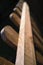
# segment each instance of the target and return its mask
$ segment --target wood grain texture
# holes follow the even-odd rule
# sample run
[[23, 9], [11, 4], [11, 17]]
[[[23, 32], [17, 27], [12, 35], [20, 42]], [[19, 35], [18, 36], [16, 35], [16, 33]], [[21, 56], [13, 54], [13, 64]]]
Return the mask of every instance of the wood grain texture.
[[[9, 33], [10, 30], [12, 32], [12, 34], [14, 34], [14, 36], [13, 37], [15, 37], [16, 34], [16, 38], [14, 38], [14, 41], [15, 43], [14, 43], [14, 46], [16, 44], [16, 47], [18, 44], [17, 42], [18, 42], [18, 37], [19, 37], [19, 34], [14, 29], [14, 33], [13, 33], [13, 31], [12, 31], [13, 29], [11, 28], [11, 26], [7, 26], [3, 28], [2, 30], [4, 29], [5, 31], [3, 31], [3, 33], [1, 35], [3, 40], [7, 43], [8, 43], [8, 44], [11, 43], [11, 40], [9, 40], [9, 37], [7, 37], [7, 35], [10, 35], [10, 39], [12, 36], [10, 34], [11, 34], [11, 33]], [[33, 35], [33, 38], [34, 38], [34, 43], [35, 43], [35, 45], [38, 49], [40, 49], [41, 52], [43, 52], [43, 45], [41, 45], [41, 43], [35, 35]], [[4, 35], [4, 39], [3, 39], [3, 35]], [[7, 31], [6, 31], [6, 28], [7, 28]], [[8, 38], [5, 40], [5, 38]], [[7, 32], [8, 34], [6, 35]], [[16, 39], [17, 38], [17, 40]], [[9, 27], [10, 27], [10, 28]], [[11, 29], [12, 29], [12, 30]], [[6, 32], [5, 31], [6, 31]], [[3, 34], [4, 33], [4, 34]], [[8, 42], [9, 41], [9, 42]], [[13, 43], [13, 42], [12, 43]]]
[[[43, 52], [43, 45], [41, 43], [43, 43], [43, 40], [40, 34], [39, 34], [40, 32], [39, 29], [37, 28], [37, 26], [34, 20], [32, 19], [32, 17], [31, 18], [32, 29], [34, 34], [33, 36], [34, 37], [34, 41], [36, 44], [35, 44]], [[20, 25], [20, 19], [19, 16], [17, 15], [17, 18], [18, 19], [16, 25], [18, 25], [19, 26]], [[35, 39], [37, 39], [36, 41]], [[13, 18], [15, 19], [14, 17]], [[14, 14], [14, 13], [13, 13]], [[13, 15], [12, 16], [13, 16]], [[34, 37], [35, 36], [35, 37]]]
[[[8, 44], [11, 43], [11, 40], [10, 39], [12, 39], [11, 31], [12, 32], [14, 39], [14, 41], [12, 41], [12, 45], [13, 45], [13, 43], [14, 43], [14, 47], [16, 45], [16, 48], [18, 46], [18, 38], [19, 38], [19, 34], [11, 26], [7, 26], [2, 29], [1, 32], [4, 29], [4, 31], [1, 34], [2, 39]], [[36, 47], [39, 49], [40, 49], [41, 52], [43, 52], [43, 45], [41, 45], [41, 43], [35, 35], [33, 37], [34, 38], [34, 42]], [[6, 36], [10, 35], [10, 39], [9, 39], [9, 37]], [[9, 33], [6, 35], [6, 33]], [[3, 36], [4, 36], [4, 39], [3, 39]], [[12, 30], [14, 30], [14, 32]], [[15, 37], [15, 36], [17, 36]], [[11, 46], [11, 44], [10, 45]], [[10, 28], [9, 28], [10, 27]], [[6, 30], [7, 30], [7, 31]], [[6, 31], [6, 32], [5, 31]], [[9, 32], [10, 31], [10, 32]], [[3, 34], [4, 33], [4, 34]], [[17, 39], [16, 38], [17, 38]], [[14, 42], [15, 42], [15, 43]]]
[[4, 41], [8, 43], [8, 45], [12, 46], [10, 47], [14, 47], [18, 44], [15, 43], [18, 43], [18, 35], [16, 31], [10, 26], [5, 26], [1, 31], [1, 36]]
[[36, 56], [37, 62], [43, 65], [43, 55], [41, 55], [37, 50], [36, 52]]
[[13, 10], [13, 12], [15, 8], [21, 9], [19, 10], [22, 11], [22, 7], [24, 0], [19, 0], [19, 1]]
[[[20, 17], [16, 14], [16, 16], [14, 15], [15, 13], [14, 12], [12, 16], [9, 16], [10, 17], [10, 19], [14, 19], [12, 21], [15, 22], [15, 19], [17, 15], [17, 23], [16, 23], [16, 27], [17, 25], [20, 26]], [[33, 18], [31, 17], [31, 23], [33, 27], [35, 28], [35, 30], [39, 33], [40, 33], [39, 30], [34, 20], [33, 20]], [[21, 16], [17, 10], [18, 14]], [[13, 18], [11, 18], [11, 17], [13, 17]], [[15, 17], [14, 17], [15, 16]], [[14, 23], [15, 24], [15, 23]], [[17, 24], [18, 23], [18, 24]]]
[[33, 28], [32, 27], [33, 32], [37, 37], [43, 46], [43, 39], [42, 38], [37, 31]]
[[21, 10], [24, 0], [19, 0], [18, 5], [17, 3], [16, 7], [19, 7]]
[[[31, 22], [33, 26], [34, 28], [35, 26], [36, 31], [40, 34], [41, 34], [37, 26], [37, 25], [32, 17], [31, 18]], [[16, 7], [14, 8], [13, 10], [15, 11], [15, 8], [16, 8], [16, 10], [18, 9], [17, 13], [21, 16], [21, 12], [23, 12], [21, 11]], [[22, 4], [23, 6], [23, 2], [21, 3], [19, 2], [18, 4]], [[17, 6], [19, 7], [20, 5]], [[20, 6], [21, 9], [22, 10], [22, 9]], [[20, 13], [19, 14], [19, 12], [20, 12]]]
[[14, 10], [13, 11], [17, 13], [17, 15], [18, 13], [20, 17], [21, 16], [21, 12], [18, 8], [14, 8]]
[[[42, 53], [43, 52], [43, 47], [35, 35], [34, 36], [35, 45], [36, 45], [36, 47], [38, 47]], [[41, 59], [43, 59], [43, 56], [38, 51], [36, 51], [36, 58], [37, 60], [40, 64], [43, 64], [43, 62], [42, 62], [43, 60], [40, 60], [40, 57], [41, 57]], [[7, 38], [6, 34], [5, 33], [4, 40], [6, 43], [8, 43], [9, 46], [9, 43], [11, 43], [11, 40], [9, 40], [9, 38], [5, 40], [5, 38]], [[16, 41], [14, 40], [14, 42], [15, 42], [14, 45], [15, 46], [15, 43], [16, 43], [16, 47], [18, 46], [18, 43], [17, 42], [19, 41], [17, 40]], [[16, 35], [16, 38], [18, 38], [19, 34], [17, 33], [16, 32], [14, 33]], [[9, 32], [9, 30], [12, 30], [10, 29], [8, 30], [7, 32]], [[8, 27], [6, 26], [7, 28], [9, 28], [9, 26]], [[10, 35], [10, 33], [7, 34]], [[10, 39], [12, 36], [10, 36]], [[6, 30], [6, 28], [4, 28]], [[10, 41], [8, 42], [8, 41]], [[11, 46], [11, 44], [10, 45]], [[39, 56], [41, 56], [39, 57]], [[15, 31], [15, 30], [14, 30]], [[13, 31], [12, 31], [13, 32]], [[14, 37], [15, 37], [15, 36]], [[15, 38], [14, 39], [15, 39]], [[13, 44], [12, 44], [13, 45]]]
[[38, 28], [35, 20], [31, 17], [31, 23], [32, 25], [39, 34], [41, 34], [39, 29]]
[[43, 46], [37, 37], [35, 35], [33, 36], [34, 40], [34, 44], [37, 49], [38, 47], [37, 51], [39, 49], [41, 54], [41, 51], [43, 54]]
[[[33, 33], [34, 33], [42, 44], [43, 44], [43, 40], [41, 36], [40, 32], [35, 22], [31, 16], [31, 21]], [[14, 13], [10, 15], [10, 18], [15, 25], [19, 27], [20, 25], [20, 19], [18, 15]]]
[[11, 13], [10, 16], [9, 16], [13, 23], [18, 27], [19, 27], [20, 21], [20, 20], [16, 13]]
[[2, 57], [0, 57], [0, 65], [15, 65], [13, 63], [9, 61]]
[[21, 20], [20, 29], [18, 43], [18, 47], [17, 51], [16, 64], [14, 65], [36, 65], [35, 53], [34, 48], [33, 40], [32, 33], [31, 24], [29, 11], [28, 4], [27, 6], [26, 1], [23, 5], [22, 15]]

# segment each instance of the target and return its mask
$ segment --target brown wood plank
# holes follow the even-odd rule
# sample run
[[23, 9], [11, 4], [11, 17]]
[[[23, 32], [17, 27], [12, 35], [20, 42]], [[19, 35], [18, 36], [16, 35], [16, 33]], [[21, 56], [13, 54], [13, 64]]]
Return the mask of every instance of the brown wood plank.
[[[40, 32], [36, 24], [34, 23], [36, 22], [32, 20], [32, 16], [31, 19], [32, 23], [31, 21], [33, 31], [34, 33], [37, 37], [38, 38], [40, 39], [39, 42], [40, 40], [43, 45], [43, 40], [40, 34]], [[15, 25], [19, 27], [20, 23], [20, 19], [17, 14], [14, 13], [10, 15], [10, 19], [12, 20]]]
[[[40, 39], [41, 43], [43, 43], [43, 39], [41, 37], [40, 32], [35, 22], [31, 16], [31, 21], [33, 32], [37, 31], [35, 32], [38, 34], [36, 34], [39, 39]], [[14, 13], [10, 15], [10, 18], [16, 26], [17, 24], [19, 28], [20, 23], [20, 19], [18, 15]], [[19, 13], [18, 10], [17, 12]], [[19, 15], [21, 16], [20, 13]], [[19, 11], [20, 11], [20, 10], [19, 9]], [[16, 23], [15, 24], [15, 22], [16, 22]], [[35, 29], [35, 30], [34, 31], [34, 29]]]
[[43, 46], [36, 36], [35, 35], [33, 36], [35, 45], [43, 54]]
[[41, 34], [39, 29], [38, 28], [35, 20], [31, 17], [31, 23], [32, 25], [39, 34]]
[[[15, 20], [17, 15], [17, 20], [16, 27], [18, 25], [19, 27], [20, 25], [20, 19], [18, 15], [16, 13], [16, 17], [14, 12], [12, 16], [12, 12], [10, 16], [9, 16], [12, 21], [13, 19], [13, 21], [15, 25]], [[31, 16], [32, 25], [38, 33], [40, 33], [39, 29], [38, 29], [36, 24], [32, 17]], [[18, 10], [17, 12], [19, 13]], [[19, 15], [21, 16], [20, 13]], [[15, 16], [15, 17], [14, 18], [14, 16]], [[18, 23], [19, 24], [17, 24], [17, 23]]]
[[2, 57], [0, 57], [0, 65], [15, 65], [13, 63]]
[[[36, 31], [41, 34], [38, 28], [36, 23], [35, 23], [34, 19], [31, 17], [32, 25], [33, 25], [33, 27], [35, 27]], [[16, 11], [21, 16], [21, 11], [17, 7], [16, 8], [14, 8], [14, 11]], [[21, 10], [22, 10], [22, 7]], [[20, 6], [20, 5], [19, 5]], [[15, 9], [16, 9], [16, 10]], [[19, 25], [18, 25], [19, 26]]]
[[16, 7], [19, 7], [21, 10], [24, 0], [19, 0], [18, 5], [17, 3]]
[[[22, 14], [20, 28], [19, 37], [18, 44], [17, 55], [16, 60], [16, 64], [14, 65], [36, 65], [35, 53], [34, 48], [33, 40], [32, 33], [31, 24], [29, 10], [28, 5], [25, 3], [24, 2], [23, 7]], [[27, 55], [26, 56], [26, 54], [27, 54]], [[28, 58], [28, 59], [27, 60], [27, 58]]]
[[33, 32], [37, 37], [43, 46], [43, 39], [42, 38], [37, 31], [33, 28], [32, 27]]
[[[18, 37], [19, 37], [19, 34], [11, 26], [7, 26], [2, 29], [1, 31], [4, 29], [5, 31], [4, 31], [1, 34], [1, 36], [2, 38], [6, 43], [8, 43], [8, 44], [11, 43], [12, 36], [11, 33], [9, 33], [9, 31], [12, 32], [13, 35], [14, 41], [12, 41], [12, 45], [13, 45], [13, 42], [16, 42], [14, 43], [14, 47], [16, 45], [16, 48], [18, 46]], [[40, 49], [41, 52], [43, 52], [43, 45], [41, 45], [40, 41], [38, 39], [35, 35], [33, 37], [34, 38], [34, 43], [35, 43], [35, 45], [37, 48]], [[6, 36], [10, 35], [10, 40], [9, 37]], [[3, 36], [4, 36], [4, 39], [3, 39]], [[8, 34], [6, 35], [7, 32]], [[14, 32], [12, 30], [14, 30]], [[17, 37], [15, 38], [15, 36]], [[11, 44], [10, 45], [11, 46]], [[9, 28], [10, 27], [10, 28]], [[7, 31], [6, 30], [7, 30]], [[6, 32], [5, 31], [6, 31]], [[4, 34], [3, 34], [4, 33]], [[16, 39], [17, 38], [17, 39]]]
[[1, 31], [1, 36], [4, 41], [8, 43], [8, 45], [10, 45], [12, 47], [14, 47], [18, 45], [15, 43], [18, 43], [18, 35], [16, 31], [10, 26], [5, 26]]
[[11, 13], [10, 16], [9, 16], [13, 23], [18, 27], [19, 27], [20, 23], [20, 19], [17, 15], [16, 13]]
[[36, 58], [39, 63], [43, 65], [43, 57], [37, 50], [36, 52]]
[[19, 15], [20, 16], [21, 16], [21, 12], [18, 8], [14, 8], [14, 10], [13, 11], [18, 13]]
[[[43, 52], [43, 47], [38, 40], [34, 34], [34, 40], [36, 44], [35, 44]], [[38, 62], [42, 64], [41, 62], [40, 59], [38, 59], [39, 58], [39, 55], [37, 55], [37, 53], [36, 53], [36, 57]], [[6, 43], [8, 43], [8, 46], [11, 41], [11, 40], [9, 41], [9, 37], [8, 40], [6, 39]], [[18, 46], [18, 43], [17, 43], [19, 41], [17, 40], [17, 42], [14, 41], [15, 43], [14, 44], [16, 43], [16, 46]], [[15, 33], [17, 39], [18, 38], [17, 34], [18, 35], [18, 33]], [[38, 52], [38, 54], [40, 54], [42, 56], [41, 59], [43, 59], [43, 56]], [[7, 31], [6, 32], [9, 32], [9, 30], [11, 30], [11, 28]], [[4, 36], [5, 37], [4, 39], [9, 35], [10, 35], [10, 33], [6, 37]], [[9, 26], [8, 27], [6, 26], [7, 28], [9, 28]], [[6, 28], [4, 28], [6, 30]], [[10, 36], [10, 38], [12, 37]], [[9, 42], [7, 42], [7, 41], [9, 41]], [[15, 31], [15, 30], [14, 31]], [[15, 39], [15, 38], [14, 38]], [[5, 41], [5, 40], [4, 40]], [[11, 46], [11, 45], [10, 45]], [[15, 45], [14, 45], [15, 46]], [[38, 57], [38, 58], [37, 57]]]
[[[16, 48], [18, 46], [18, 43], [17, 42], [18, 42], [18, 39], [16, 40], [16, 38], [18, 38], [19, 35], [18, 35], [18, 33], [14, 30], [15, 33], [13, 33], [13, 31], [12, 31], [13, 29], [9, 26], [4, 27], [2, 30], [4, 29], [4, 31], [3, 32], [4, 34], [1, 34], [2, 37], [3, 38], [3, 35], [4, 35], [4, 41], [7, 42], [9, 46], [9, 42], [11, 47], [14, 47], [16, 42]], [[43, 47], [35, 35], [34, 35], [34, 41], [36, 46], [37, 47], [41, 50], [41, 52], [43, 52]], [[11, 30], [14, 37], [13, 38], [14, 38], [14, 41], [13, 40], [11, 45], [11, 38], [12, 38], [12, 35], [10, 34], [9, 31], [11, 32]], [[10, 40], [9, 37], [7, 37], [8, 35], [10, 35]], [[13, 46], [13, 42], [15, 42]], [[16, 35], [16, 38], [15, 37], [14, 35]], [[6, 33], [8, 33], [7, 36]], [[37, 56], [37, 53], [36, 53], [36, 56]], [[43, 58], [42, 56], [41, 59]], [[40, 57], [38, 56], [38, 57]], [[38, 59], [37, 60], [38, 61]], [[10, 28], [9, 27], [10, 27]], [[7, 30], [7, 31], [6, 31]], [[6, 31], [6, 32], [5, 31]], [[15, 40], [16, 40], [16, 41]], [[39, 61], [40, 62], [40, 61]]]
[[19, 8], [22, 12], [22, 8], [23, 2], [25, 0], [19, 0], [19, 1], [13, 10], [14, 12], [15, 8]]

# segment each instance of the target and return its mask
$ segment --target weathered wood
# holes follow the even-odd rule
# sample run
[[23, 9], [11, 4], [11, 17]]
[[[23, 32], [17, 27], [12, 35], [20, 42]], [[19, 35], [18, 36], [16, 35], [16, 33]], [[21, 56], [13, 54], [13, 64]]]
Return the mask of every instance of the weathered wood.
[[[7, 26], [5, 27], [1, 31], [4, 29], [5, 31], [4, 31], [1, 33], [1, 36], [2, 38], [5, 42], [8, 43], [8, 44], [11, 43], [11, 38], [12, 38], [12, 36], [10, 32], [12, 32], [14, 38], [14, 41], [12, 41], [12, 44], [13, 44], [13, 42], [16, 42], [14, 43], [14, 47], [16, 43], [16, 48], [18, 46], [18, 37], [19, 37], [19, 34], [14, 29], [12, 29], [12, 27], [11, 26]], [[40, 49], [41, 52], [43, 52], [43, 45], [41, 45], [40, 41], [38, 39], [35, 35], [33, 35], [35, 45], [39, 49]], [[10, 35], [10, 40], [9, 37], [7, 37], [8, 35]], [[7, 36], [6, 33], [8, 33]], [[3, 39], [3, 36], [4, 36], [4, 39]], [[14, 32], [12, 30], [14, 30]], [[15, 38], [15, 36], [17, 37]], [[11, 31], [9, 32], [9, 31]], [[10, 27], [10, 28], [9, 27]], [[7, 30], [7, 31], [6, 30]], [[6, 31], [6, 32], [5, 32]], [[4, 34], [3, 34], [4, 33]], [[16, 38], [17, 38], [17, 39]], [[11, 46], [11, 45], [10, 46]]]
[[[31, 18], [31, 22], [36, 31], [40, 34], [41, 34], [37, 26], [37, 25], [32, 17]], [[14, 11], [15, 11], [20, 15], [21, 17], [21, 12], [18, 8], [16, 8], [16, 10], [15, 9], [14, 7]], [[17, 10], [18, 9], [18, 11], [16, 11]], [[22, 8], [21, 9], [22, 11]]]
[[17, 15], [18, 13], [20, 17], [21, 16], [21, 12], [18, 8], [14, 8], [14, 10], [13, 11], [17, 13]]
[[16, 6], [18, 6], [22, 7], [24, 0], [19, 0], [19, 1]]
[[21, 20], [20, 29], [19, 36], [18, 45], [17, 54], [16, 61], [15, 65], [36, 65], [35, 53], [34, 48], [33, 39], [32, 34], [31, 23], [30, 18], [29, 9], [27, 4], [26, 1], [23, 5], [22, 15]]
[[[34, 33], [42, 44], [43, 44], [43, 40], [42, 38], [39, 31], [36, 25], [35, 25], [35, 22], [32, 20], [32, 23], [31, 24], [32, 24], [32, 29]], [[17, 14], [14, 13], [10, 15], [10, 19], [13, 21], [14, 24], [19, 27], [20, 24], [20, 19]], [[32, 19], [32, 18], [31, 18]]]
[[[43, 47], [40, 43], [38, 39], [37, 39], [35, 35], [34, 36], [34, 40], [36, 44], [35, 44], [43, 53]], [[8, 43], [8, 46], [10, 42], [11, 43], [11, 40], [9, 41], [9, 38], [5, 40], [5, 37], [6, 39], [9, 34], [10, 36], [10, 33], [8, 33], [7, 37], [5, 34], [4, 39], [4, 40], [7, 44]], [[40, 63], [41, 62], [40, 59], [38, 59], [39, 57], [39, 55], [38, 56], [36, 51], [36, 57], [38, 62]], [[16, 40], [17, 42], [13, 41], [15, 42], [14, 45], [14, 47], [16, 42], [16, 48], [18, 45], [17, 41], [18, 43], [18, 40]], [[17, 39], [19, 35], [18, 34], [18, 33], [14, 33], [16, 36]], [[11, 28], [7, 31], [5, 32], [9, 32], [10, 29], [12, 32]], [[41, 59], [43, 59], [43, 56], [40, 54], [42, 56]], [[6, 26], [8, 29], [9, 27], [8, 25], [8, 27]], [[4, 28], [5, 30], [7, 29], [5, 28]], [[9, 37], [11, 38], [11, 36]], [[7, 42], [8, 40], [9, 42]], [[39, 54], [39, 52], [37, 53]], [[14, 31], [15, 31], [15, 30], [14, 29]], [[17, 35], [18, 35], [18, 36], [17, 37]], [[14, 39], [15, 39], [15, 38], [14, 37]], [[10, 44], [10, 46], [11, 46], [11, 45]], [[37, 59], [37, 57], [38, 57], [38, 58]], [[43, 63], [41, 63], [41, 64], [42, 64]]]
[[[20, 19], [18, 15], [16, 13], [16, 17], [14, 12], [12, 16], [12, 14], [9, 16], [12, 21], [13, 19], [14, 25], [15, 23], [15, 19], [17, 21], [16, 25], [17, 26], [18, 25], [19, 27], [20, 25]], [[35, 29], [36, 30], [40, 33], [38, 28], [37, 27], [35, 23], [35, 20], [34, 22], [32, 17], [31, 16], [32, 25]], [[19, 15], [21, 16], [20, 13]], [[17, 15], [17, 20], [16, 18]], [[18, 13], [19, 13], [19, 12], [18, 11]], [[14, 16], [15, 16], [15, 17], [14, 18]], [[17, 23], [18, 23], [19, 24], [17, 24]]]
[[7, 42], [9, 46], [14, 47], [18, 45], [15, 43], [18, 43], [18, 35], [16, 31], [10, 26], [5, 26], [1, 31], [1, 36], [4, 41]]
[[39, 34], [41, 34], [39, 29], [38, 28], [35, 20], [31, 17], [31, 23], [32, 25]]
[[[36, 34], [36, 36], [38, 38], [37, 41], [34, 41], [36, 44], [37, 47], [43, 52], [43, 45], [40, 44], [43, 43], [43, 40], [39, 34], [40, 32], [39, 29], [37, 28], [37, 26], [34, 20], [33, 20], [33, 18], [31, 17], [31, 21], [33, 22], [31, 23], [33, 27], [33, 32], [34, 32], [34, 34]], [[18, 25], [19, 26], [20, 25], [20, 22], [19, 21], [20, 21], [20, 18], [19, 17], [17, 18], [18, 20], [17, 20], [18, 24], [16, 23], [16, 25]], [[38, 46], [37, 43], [40, 45]], [[38, 31], [35, 33], [35, 31]], [[39, 41], [42, 40], [41, 42]], [[34, 40], [35, 40], [35, 37]], [[33, 36], [34, 37], [34, 35]], [[13, 15], [12, 15], [13, 16]], [[18, 15], [17, 16], [18, 16]], [[35, 29], [35, 30], [34, 30]], [[37, 34], [36, 33], [37, 33]], [[39, 40], [38, 40], [39, 39]], [[42, 47], [42, 48], [41, 48]]]
[[[14, 32], [12, 31], [13, 29], [10, 26], [7, 26], [2, 29], [3, 31], [0, 31], [5, 34], [1, 34], [2, 38], [4, 41], [7, 42], [8, 44], [9, 45], [9, 42], [11, 47], [14, 47], [15, 46], [15, 43], [16, 43], [16, 48], [18, 46], [18, 43], [17, 42], [18, 42], [18, 39], [16, 40], [16, 38], [18, 38], [19, 35], [18, 35], [18, 33], [14, 30]], [[38, 47], [42, 53], [43, 52], [43, 45], [42, 46], [38, 39], [37, 39], [37, 37], [34, 35], [34, 40], [36, 47]], [[11, 35], [11, 32], [12, 32], [13, 35], [14, 41], [12, 40], [12, 44], [11, 44], [12, 35]], [[8, 35], [10, 35], [10, 40], [9, 37], [7, 37]], [[13, 46], [13, 42], [15, 42]], [[6, 33], [8, 33], [7, 36]], [[36, 56], [37, 56], [37, 53], [36, 53]], [[3, 36], [5, 37], [3, 38]], [[11, 31], [9, 32], [9, 31]], [[17, 36], [15, 37], [15, 36]], [[38, 58], [36, 57], [36, 58]], [[37, 60], [38, 61], [38, 59]], [[10, 27], [10, 28], [9, 27]], [[4, 30], [3, 29], [4, 29]], [[6, 30], [7, 30], [7, 31]], [[6, 31], [6, 32], [5, 32]], [[16, 41], [15, 41], [16, 40]], [[41, 55], [41, 54], [40, 54]], [[40, 62], [40, 61], [39, 62]]]
[[[41, 38], [40, 32], [38, 28], [32, 17], [31, 17], [31, 20], [32, 22], [31, 23], [33, 27], [32, 28], [33, 29], [33, 32], [37, 31], [38, 33], [36, 34], [37, 36], [38, 37], [43, 45], [43, 39]], [[18, 25], [18, 28], [20, 24], [20, 18], [17, 15], [15, 16], [14, 14], [12, 16], [10, 16], [10, 19], [13, 19], [13, 21], [15, 25], [15, 22], [14, 21], [18, 22], [16, 23], [16, 25]], [[17, 10], [18, 14], [21, 16]], [[16, 16], [17, 16], [17, 19], [16, 19]], [[17, 23], [19, 23], [17, 24]], [[35, 28], [35, 30], [34, 29]], [[20, 11], [20, 10], [19, 10]], [[15, 17], [14, 16], [15, 16]], [[17, 20], [18, 19], [18, 20]]]
[[33, 32], [37, 37], [43, 46], [43, 39], [42, 38], [37, 31], [33, 28], [32, 27]]
[[[20, 11], [22, 11], [20, 6], [18, 6], [20, 5], [16, 6], [16, 8], [20, 9]], [[14, 12], [14, 9], [13, 10]]]
[[33, 36], [35, 45], [43, 54], [43, 46], [37, 37], [35, 35]]
[[10, 16], [9, 16], [12, 21], [15, 25], [17, 25], [18, 28], [20, 23], [20, 18], [18, 17], [16, 13], [11, 13]]
[[39, 63], [43, 65], [43, 57], [37, 50], [36, 53], [36, 58], [38, 62]]
[[13, 63], [2, 57], [0, 57], [0, 65], [15, 65]]
[[[22, 0], [20, 0], [16, 6], [17, 9], [18, 7], [21, 11], [23, 3], [24, 0], [20, 1]], [[14, 9], [13, 8], [13, 10], [14, 10]]]

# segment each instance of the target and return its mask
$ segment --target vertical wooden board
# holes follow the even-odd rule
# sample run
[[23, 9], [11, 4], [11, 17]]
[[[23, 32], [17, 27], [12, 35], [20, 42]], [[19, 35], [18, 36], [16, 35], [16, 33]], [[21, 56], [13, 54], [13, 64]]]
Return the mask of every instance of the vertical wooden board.
[[26, 62], [25, 60], [25, 65], [36, 65], [35, 53], [34, 48], [33, 40], [32, 31], [31, 22], [30, 18], [30, 14], [28, 5], [26, 5], [26, 10], [25, 23], [25, 58]]
[[22, 15], [21, 19], [20, 28], [19, 36], [18, 45], [17, 54], [16, 61], [15, 65], [36, 65], [35, 53], [34, 48], [33, 39], [32, 34], [31, 23], [30, 18], [29, 9], [27, 4], [26, 1], [23, 5]]
[[21, 22], [20, 27], [19, 37], [18, 44], [18, 48], [17, 53], [16, 64], [14, 65], [24, 65], [24, 36], [25, 28], [24, 30], [25, 24], [26, 23], [22, 20], [25, 19], [25, 7], [23, 7], [24, 11], [23, 9], [21, 21], [20, 24]]

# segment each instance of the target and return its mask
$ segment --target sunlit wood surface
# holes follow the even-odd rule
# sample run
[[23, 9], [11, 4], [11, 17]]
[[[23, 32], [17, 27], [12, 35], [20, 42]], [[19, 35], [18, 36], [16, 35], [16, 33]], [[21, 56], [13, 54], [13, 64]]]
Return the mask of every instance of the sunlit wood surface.
[[36, 65], [35, 53], [34, 48], [33, 39], [31, 25], [30, 17], [28, 5], [25, 3], [24, 2], [23, 7], [22, 14], [20, 27], [19, 36], [18, 43], [17, 54], [16, 61], [15, 65]]
[[18, 45], [15, 43], [18, 43], [18, 35], [16, 31], [10, 26], [5, 26], [1, 31], [1, 36], [4, 41], [8, 43], [8, 45], [10, 45], [12, 47], [14, 47]]

